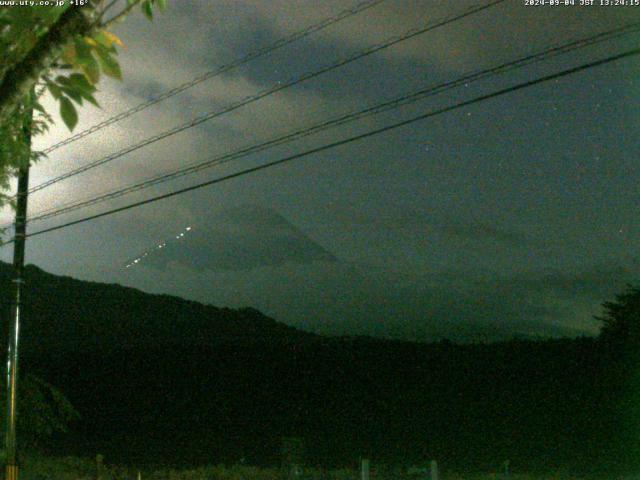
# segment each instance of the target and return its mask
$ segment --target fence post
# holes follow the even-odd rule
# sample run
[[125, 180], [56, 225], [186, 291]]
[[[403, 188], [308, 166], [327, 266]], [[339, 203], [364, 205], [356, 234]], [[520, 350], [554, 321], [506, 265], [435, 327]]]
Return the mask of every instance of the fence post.
[[370, 480], [370, 460], [368, 459], [363, 458], [362, 460], [361, 458], [361, 480]]
[[96, 480], [101, 480], [102, 476], [103, 464], [104, 457], [100, 454], [96, 454]]
[[438, 471], [438, 465], [436, 460], [432, 460], [430, 463], [430, 480], [439, 480]]

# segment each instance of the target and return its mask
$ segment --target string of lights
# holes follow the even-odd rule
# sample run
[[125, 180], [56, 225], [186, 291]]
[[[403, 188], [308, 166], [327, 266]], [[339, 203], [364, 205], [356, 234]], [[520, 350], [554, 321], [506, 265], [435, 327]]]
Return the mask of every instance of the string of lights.
[[138, 143], [60, 175], [33, 187], [29, 190], [30, 194], [34, 193], [62, 181], [97, 167], [113, 161], [125, 155], [164, 139], [199, 125], [214, 118], [218, 117], [278, 92], [331, 71], [402, 42], [460, 20], [464, 18], [504, 2], [506, 0], [494, 0], [485, 4], [468, 8], [464, 13], [449, 16], [442, 20], [427, 25], [423, 27], [411, 29], [402, 35], [396, 36], [376, 45], [366, 48], [336, 62], [283, 83], [279, 82], [266, 89], [232, 104], [220, 110], [215, 110], [176, 127], [148, 138]]
[[300, 129], [271, 139], [262, 143], [243, 148], [171, 171], [131, 185], [116, 189], [79, 201], [73, 202], [41, 212], [28, 220], [30, 223], [50, 218], [104, 202], [172, 180], [210, 168], [283, 144], [335, 127], [410, 104], [457, 87], [481, 80], [579, 49], [626, 35], [640, 32], [640, 21], [628, 25], [564, 43], [556, 44], [538, 52], [486, 69], [465, 75], [457, 79], [418, 90], [403, 96], [356, 111], [341, 115], [311, 126]]
[[[603, 65], [627, 58], [633, 57], [640, 54], [640, 48], [636, 48], [554, 73], [524, 82], [445, 107], [441, 108], [398, 122], [338, 141], [333, 142], [253, 167], [177, 190], [123, 206], [27, 234], [26, 237], [32, 237], [55, 231], [135, 208], [206, 187], [263, 170], [324, 151], [348, 144], [403, 127], [420, 121], [507, 94]], [[14, 239], [10, 239], [6, 244], [13, 243]]]
[[186, 228], [175, 236], [175, 238], [161, 242], [156, 245], [150, 250], [148, 250], [136, 257], [127, 261], [125, 264], [125, 268], [130, 268], [138, 264], [146, 258], [153, 253], [161, 250], [167, 247], [168, 242], [175, 241], [173, 242], [178, 242], [184, 239], [186, 235], [192, 232], [193, 228], [192, 226], [187, 226]]
[[153, 98], [109, 118], [48, 147], [41, 152], [44, 154], [48, 154], [60, 148], [101, 130], [148, 108], [217, 76], [235, 69], [249, 62], [257, 59], [302, 39], [345, 19], [378, 5], [387, 0], [366, 0], [333, 16], [326, 18], [319, 22], [278, 40], [269, 45], [249, 53], [233, 61], [206, 72]]

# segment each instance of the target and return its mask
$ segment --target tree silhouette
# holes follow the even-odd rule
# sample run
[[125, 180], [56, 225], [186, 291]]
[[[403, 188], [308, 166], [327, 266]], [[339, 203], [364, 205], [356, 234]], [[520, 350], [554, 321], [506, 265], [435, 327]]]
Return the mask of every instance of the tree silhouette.
[[627, 291], [617, 295], [615, 301], [603, 302], [604, 315], [596, 317], [602, 324], [600, 335], [601, 339], [618, 343], [630, 345], [640, 343], [640, 288], [628, 284]]
[[[19, 440], [22, 445], [28, 447], [38, 447], [49, 440], [56, 433], [63, 433], [67, 431], [71, 423], [81, 417], [62, 392], [52, 385], [37, 376], [26, 374], [20, 384], [18, 393], [20, 409], [18, 419]], [[3, 384], [0, 393], [0, 406], [4, 409], [6, 401], [6, 389]], [[6, 419], [3, 414], [0, 418], [0, 430], [4, 431], [4, 423]]]
[[637, 471], [640, 467], [640, 439], [638, 435], [640, 426], [640, 288], [628, 284], [626, 292], [616, 295], [615, 300], [603, 303], [604, 314], [596, 318], [602, 322], [600, 337], [603, 348], [601, 382], [609, 392], [606, 399], [600, 406], [603, 412], [603, 418], [609, 417], [611, 421], [608, 432], [609, 456], [627, 469], [631, 468]]

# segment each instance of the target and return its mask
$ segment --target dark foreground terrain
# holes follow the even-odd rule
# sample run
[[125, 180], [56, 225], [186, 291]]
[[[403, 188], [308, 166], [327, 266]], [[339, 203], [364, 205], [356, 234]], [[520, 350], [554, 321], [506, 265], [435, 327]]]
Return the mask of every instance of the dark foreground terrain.
[[[637, 419], [634, 372], [628, 356], [613, 345], [591, 338], [509, 342], [482, 345], [428, 344], [358, 338], [327, 338], [305, 333], [279, 323], [252, 309], [237, 310], [221, 309], [167, 296], [150, 295], [120, 286], [84, 282], [48, 274], [33, 266], [27, 268], [28, 284], [22, 340], [22, 372], [37, 375], [61, 389], [82, 416], [69, 433], [44, 446], [46, 452], [94, 457], [97, 452], [117, 464], [181, 466], [244, 462], [257, 465], [279, 465], [281, 437], [294, 436], [304, 439], [306, 464], [325, 467], [352, 466], [360, 456], [369, 456], [380, 464], [412, 465], [434, 458], [454, 471], [492, 471], [508, 458], [514, 472], [552, 472], [558, 469], [578, 473], [624, 471], [636, 468], [640, 425]], [[0, 270], [2, 299], [5, 309], [9, 298], [9, 267], [2, 263]]]

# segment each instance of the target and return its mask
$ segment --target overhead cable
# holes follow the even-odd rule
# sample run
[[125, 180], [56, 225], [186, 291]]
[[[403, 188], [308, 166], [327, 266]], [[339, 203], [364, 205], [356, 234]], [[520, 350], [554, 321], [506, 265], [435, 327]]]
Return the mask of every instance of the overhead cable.
[[278, 82], [270, 87], [221, 109], [213, 111], [198, 117], [188, 122], [148, 138], [140, 142], [53, 178], [31, 188], [28, 193], [34, 193], [62, 181], [115, 160], [125, 155], [176, 134], [199, 125], [207, 121], [233, 111], [241, 107], [308, 80], [316, 77], [367, 56], [445, 25], [449, 24], [498, 4], [502, 3], [506, 0], [495, 0], [480, 6], [471, 7], [461, 14], [457, 14], [424, 27], [411, 29], [404, 34], [387, 40], [381, 43], [360, 51], [341, 60], [283, 83]]
[[[333, 142], [276, 160], [177, 190], [79, 219], [26, 234], [26, 237], [33, 237], [83, 223], [169, 198], [263, 170], [314, 154], [371, 137], [379, 134], [397, 129], [435, 116], [513, 92], [599, 66], [640, 54], [640, 47], [611, 56], [525, 82], [446, 107], [432, 111], [398, 122], [338, 141]], [[5, 245], [15, 240], [11, 239]]]
[[357, 4], [353, 7], [342, 11], [335, 15], [278, 40], [271, 44], [247, 54], [229, 63], [206, 72], [189, 81], [164, 92], [157, 96], [109, 118], [48, 147], [41, 152], [44, 154], [48, 154], [62, 147], [94, 133], [176, 95], [210, 79], [230, 71], [251, 61], [259, 58], [306, 37], [333, 24], [371, 8], [386, 0], [367, 0]]
[[427, 87], [393, 99], [356, 111], [334, 117], [317, 124], [287, 133], [258, 144], [245, 147], [170, 171], [136, 183], [78, 201], [69, 203], [40, 212], [29, 219], [29, 223], [47, 219], [111, 200], [190, 174], [260, 152], [272, 147], [290, 142], [328, 129], [400, 107], [449, 90], [535, 63], [582, 48], [633, 33], [640, 33], [640, 21], [625, 26], [561, 44], [554, 45], [543, 50], [496, 66], [471, 73], [454, 80]]

